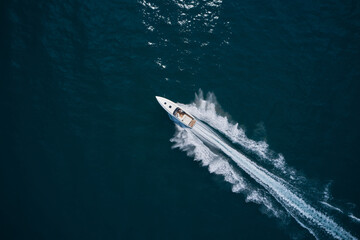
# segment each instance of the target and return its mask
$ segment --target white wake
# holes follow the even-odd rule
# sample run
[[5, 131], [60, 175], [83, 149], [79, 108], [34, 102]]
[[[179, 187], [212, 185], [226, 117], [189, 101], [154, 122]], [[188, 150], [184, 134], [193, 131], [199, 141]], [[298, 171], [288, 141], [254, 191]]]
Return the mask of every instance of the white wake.
[[[229, 123], [224, 123], [227, 119], [216, 114], [216, 108], [203, 110], [201, 104], [181, 105], [187, 110], [195, 116], [210, 125], [210, 127], [198, 120], [193, 129], [183, 129], [177, 126], [177, 131], [171, 141], [175, 143], [174, 147], [186, 151], [189, 156], [194, 156], [195, 160], [201, 161], [203, 165], [208, 167], [209, 171], [216, 174], [223, 175], [225, 180], [232, 185], [232, 191], [237, 192], [242, 192], [246, 194], [246, 200], [255, 202], [265, 207], [267, 212], [274, 216], [281, 218], [286, 215], [282, 210], [274, 206], [273, 199], [285, 209], [301, 226], [305, 228], [316, 238], [327, 238], [330, 236], [335, 239], [358, 239], [337, 223], [329, 216], [317, 209], [309, 203], [282, 178], [270, 172], [266, 169], [250, 159], [226, 142], [223, 138], [213, 131], [211, 127], [224, 134], [228, 138], [232, 141], [248, 148], [255, 152], [264, 159], [267, 159], [280, 169], [287, 172], [283, 157], [279, 154], [276, 159], [271, 155], [266, 142], [256, 142], [247, 138], [243, 132], [235, 125], [233, 130], [228, 129]], [[243, 171], [265, 189], [266, 193], [262, 194], [243, 177], [239, 170]], [[211, 148], [219, 150], [225, 155], [214, 152]]]

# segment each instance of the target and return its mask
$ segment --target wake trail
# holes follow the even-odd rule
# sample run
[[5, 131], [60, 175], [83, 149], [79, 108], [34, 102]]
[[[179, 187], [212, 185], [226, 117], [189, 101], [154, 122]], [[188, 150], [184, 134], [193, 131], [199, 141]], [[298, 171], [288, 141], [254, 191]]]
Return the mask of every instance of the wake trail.
[[245, 201], [260, 204], [262, 212], [270, 216], [274, 216], [279, 219], [285, 222], [288, 218], [288, 215], [274, 203], [270, 195], [263, 191], [262, 191], [245, 179], [235, 166], [229, 162], [228, 158], [218, 153], [213, 152], [205, 143], [207, 143], [205, 139], [201, 139], [197, 136], [189, 129], [185, 129], [175, 125], [177, 130], [174, 136], [170, 141], [175, 143], [172, 148], [178, 148], [187, 152], [187, 155], [193, 157], [195, 161], [200, 161], [202, 165], [207, 167], [210, 173], [223, 176], [225, 181], [231, 184], [231, 192], [244, 194], [246, 198]]
[[199, 121], [196, 124], [191, 131], [200, 139], [220, 150], [231, 159], [245, 172], [258, 183], [266, 189], [287, 211], [298, 223], [309, 231], [313, 235], [318, 239], [318, 232], [324, 232], [336, 239], [357, 239], [326, 215], [320, 212], [310, 205], [303, 199], [289, 188], [282, 179], [271, 173], [248, 158], [230, 146], [209, 127]]

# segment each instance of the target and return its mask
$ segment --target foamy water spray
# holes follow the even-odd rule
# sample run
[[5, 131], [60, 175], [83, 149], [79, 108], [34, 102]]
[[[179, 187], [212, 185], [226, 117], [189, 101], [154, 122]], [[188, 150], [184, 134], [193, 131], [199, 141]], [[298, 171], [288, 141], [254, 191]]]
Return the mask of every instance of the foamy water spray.
[[219, 149], [236, 162], [237, 165], [266, 189], [270, 192], [273, 197], [303, 226], [307, 228], [315, 237], [317, 237], [316, 230], [314, 227], [322, 229], [336, 239], [357, 239], [346, 231], [331, 219], [308, 204], [300, 197], [293, 193], [287, 186], [282, 183], [283, 181], [265, 169], [257, 165], [248, 158], [225, 143], [221, 138], [216, 135], [207, 127], [199, 122], [193, 129], [195, 135], [211, 144]]
[[170, 141], [174, 143], [173, 148], [177, 148], [186, 151], [187, 155], [193, 157], [196, 161], [200, 161], [204, 167], [208, 167], [210, 173], [223, 176], [225, 181], [231, 184], [233, 193], [243, 193], [246, 197], [246, 202], [252, 202], [260, 205], [263, 212], [268, 215], [276, 217], [282, 220], [286, 221], [288, 216], [283, 210], [277, 208], [270, 197], [255, 187], [250, 183], [237, 171], [233, 167], [224, 156], [222, 156], [213, 152], [206, 146], [202, 140], [195, 136], [191, 130], [182, 128], [176, 125], [177, 130], [174, 137]]
[[[230, 182], [233, 186], [233, 191], [240, 191], [246, 189], [246, 180], [233, 169], [224, 158], [212, 152], [209, 148], [205, 146], [204, 142], [220, 150], [233, 161], [245, 172], [268, 192], [301, 226], [305, 228], [316, 238], [327, 238], [330, 236], [336, 239], [358, 239], [351, 234], [333, 220], [333, 219], [310, 204], [300, 195], [291, 189], [285, 180], [268, 171], [264, 168], [257, 164], [228, 144], [208, 126], [198, 121], [192, 130], [178, 128], [176, 135], [170, 140], [175, 143], [174, 147], [178, 147], [185, 151], [190, 155], [194, 156], [196, 160], [202, 161], [204, 165], [209, 166], [210, 172], [223, 175], [226, 181]], [[283, 215], [279, 210], [274, 208], [270, 198], [256, 196], [257, 201], [254, 202], [266, 205], [269, 210], [270, 208], [275, 216], [279, 216]], [[225, 130], [217, 127], [213, 124], [214, 128], [223, 133], [230, 139], [236, 139], [236, 136], [227, 136]], [[182, 105], [188, 110], [193, 109], [195, 105]], [[250, 198], [256, 194], [256, 190], [247, 196]], [[262, 152], [266, 155], [267, 149], [267, 144]], [[251, 146], [256, 148], [256, 141]], [[200, 113], [194, 113], [190, 110], [195, 116]], [[211, 121], [206, 122], [211, 125]]]

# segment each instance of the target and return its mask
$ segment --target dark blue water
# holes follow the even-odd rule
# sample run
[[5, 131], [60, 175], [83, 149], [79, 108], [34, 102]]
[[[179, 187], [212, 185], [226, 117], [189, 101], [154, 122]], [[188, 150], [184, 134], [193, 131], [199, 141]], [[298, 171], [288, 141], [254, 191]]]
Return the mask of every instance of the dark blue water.
[[[194, 104], [194, 96], [201, 88], [204, 93], [202, 100], [217, 107], [212, 117], [228, 116], [229, 122], [213, 129], [250, 159], [281, 178], [291, 189], [353, 236], [359, 238], [360, 195], [359, 156], [360, 118], [359, 103], [360, 81], [360, 5], [358, 1], [199, 1], [183, 0], [160, 1], [154, 0], [126, 1], [14, 1], [0, 2], [1, 29], [0, 132], [0, 201], [1, 239], [314, 239], [312, 231], [301, 226], [271, 193], [222, 153], [212, 149], [216, 157], [224, 158], [243, 178], [247, 187], [235, 192], [232, 184], [207, 166], [202, 167], [207, 158], [194, 156], [193, 148], [198, 143], [174, 127], [153, 96], [159, 95], [201, 110], [205, 114], [210, 113]], [[236, 125], [247, 134], [242, 139], [268, 144], [265, 157], [247, 144], [231, 143], [230, 134], [224, 134], [218, 129]], [[273, 160], [283, 155], [284, 168], [275, 167]], [[318, 238], [331, 239], [321, 228]], [[266, 199], [274, 206], [270, 208], [257, 199]], [[251, 192], [261, 198], [251, 198]]]

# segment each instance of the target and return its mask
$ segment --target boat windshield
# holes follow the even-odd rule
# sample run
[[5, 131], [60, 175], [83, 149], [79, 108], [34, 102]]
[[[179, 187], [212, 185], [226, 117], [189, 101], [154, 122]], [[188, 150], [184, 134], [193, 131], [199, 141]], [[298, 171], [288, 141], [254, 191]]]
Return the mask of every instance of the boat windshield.
[[180, 118], [186, 113], [180, 108], [178, 107], [174, 110], [173, 115]]

